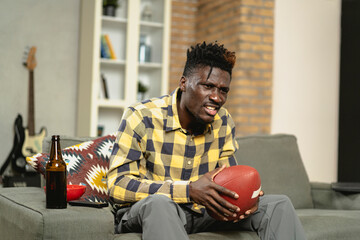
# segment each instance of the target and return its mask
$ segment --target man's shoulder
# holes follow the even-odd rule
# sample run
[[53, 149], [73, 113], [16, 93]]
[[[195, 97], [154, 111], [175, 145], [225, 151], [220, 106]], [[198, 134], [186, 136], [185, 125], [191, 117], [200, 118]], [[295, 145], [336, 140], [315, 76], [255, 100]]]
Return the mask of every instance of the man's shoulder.
[[169, 95], [165, 95], [160, 97], [148, 99], [141, 102], [139, 102], [129, 107], [132, 111], [136, 111], [141, 113], [142, 115], [146, 115], [150, 114], [154, 112], [158, 112], [167, 109], [167, 108], [170, 103], [170, 97]]
[[218, 116], [221, 118], [224, 116], [228, 116], [229, 114], [228, 110], [224, 107], [221, 107], [218, 112]]
[[227, 109], [223, 107], [221, 107], [218, 112], [217, 117], [215, 120], [219, 120], [223, 121], [229, 118], [231, 118], [231, 116]]
[[225, 125], [232, 125], [233, 121], [231, 116], [227, 109], [223, 107], [221, 107], [218, 112], [216, 118], [214, 119], [213, 126], [214, 128], [218, 128]]

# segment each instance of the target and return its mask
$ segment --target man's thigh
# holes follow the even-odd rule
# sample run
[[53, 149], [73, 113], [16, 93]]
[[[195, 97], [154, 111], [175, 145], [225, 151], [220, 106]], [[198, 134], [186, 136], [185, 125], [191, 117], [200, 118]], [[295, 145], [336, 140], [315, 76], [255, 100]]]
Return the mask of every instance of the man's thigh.
[[184, 210], [187, 216], [187, 223], [186, 229], [188, 233], [192, 233], [214, 231], [226, 231], [230, 230], [251, 231], [257, 231], [261, 224], [265, 215], [267, 214], [269, 206], [273, 205], [282, 200], [284, 196], [278, 195], [265, 195], [260, 198], [258, 209], [256, 212], [247, 218], [239, 221], [235, 223], [230, 221], [219, 221], [212, 218], [206, 211], [203, 216], [190, 214], [191, 212]]
[[146, 226], [150, 226], [152, 228], [157, 228], [157, 224], [159, 226], [169, 225], [168, 228], [170, 229], [176, 227], [180, 224], [183, 228], [186, 223], [185, 215], [180, 206], [167, 197], [162, 195], [151, 195], [146, 198], [141, 200], [133, 205], [124, 213], [118, 211], [119, 215], [117, 217], [119, 223], [116, 227], [117, 233], [134, 232], [142, 232], [145, 230]]

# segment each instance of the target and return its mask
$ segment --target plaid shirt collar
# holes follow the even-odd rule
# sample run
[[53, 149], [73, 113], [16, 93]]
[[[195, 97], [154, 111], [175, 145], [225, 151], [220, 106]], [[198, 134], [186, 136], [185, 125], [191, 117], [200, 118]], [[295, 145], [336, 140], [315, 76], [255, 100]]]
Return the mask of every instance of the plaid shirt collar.
[[[168, 132], [178, 130], [182, 131], [186, 133], [187, 133], [187, 130], [183, 129], [181, 126], [178, 114], [177, 107], [177, 98], [179, 93], [180, 95], [180, 89], [178, 86], [170, 95], [169, 105], [167, 107], [167, 115], [165, 123], [165, 131]], [[197, 135], [205, 134], [209, 132], [210, 134], [213, 127], [211, 123], [209, 125], [208, 123], [203, 133]], [[216, 113], [215, 120], [219, 117]]]

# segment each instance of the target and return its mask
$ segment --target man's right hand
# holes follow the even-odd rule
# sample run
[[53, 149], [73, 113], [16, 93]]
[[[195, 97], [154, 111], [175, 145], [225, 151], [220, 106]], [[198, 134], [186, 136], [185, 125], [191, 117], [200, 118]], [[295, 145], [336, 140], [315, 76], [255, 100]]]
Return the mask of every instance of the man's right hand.
[[236, 213], [240, 211], [238, 207], [230, 203], [220, 196], [220, 194], [228, 196], [236, 199], [239, 197], [236, 193], [225, 188], [213, 182], [213, 178], [221, 171], [226, 167], [224, 164], [223, 166], [205, 174], [196, 181], [190, 183], [189, 188], [190, 199], [196, 203], [200, 204], [204, 206], [211, 211], [216, 214], [225, 221], [229, 220], [225, 216], [231, 216], [236, 217]]

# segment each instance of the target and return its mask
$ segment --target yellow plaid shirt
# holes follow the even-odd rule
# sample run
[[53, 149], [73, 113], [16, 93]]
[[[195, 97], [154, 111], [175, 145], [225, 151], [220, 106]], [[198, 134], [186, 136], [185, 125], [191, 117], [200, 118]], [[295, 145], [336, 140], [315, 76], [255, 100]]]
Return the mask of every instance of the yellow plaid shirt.
[[108, 175], [108, 186], [110, 198], [115, 207], [125, 206], [138, 201], [152, 194], [161, 194], [167, 196], [177, 203], [182, 204], [188, 204], [191, 209], [199, 213], [203, 212], [203, 206], [192, 203], [189, 196], [189, 182], [197, 180], [206, 173], [222, 165], [232, 166], [236, 164], [234, 153], [238, 147], [235, 137], [235, 125], [230, 115], [225, 108], [221, 108], [214, 118], [214, 122], [208, 125], [204, 133], [196, 136], [189, 134], [180, 125], [176, 104], [178, 88], [172, 94], [139, 103], [127, 109], [120, 124], [112, 153]]

